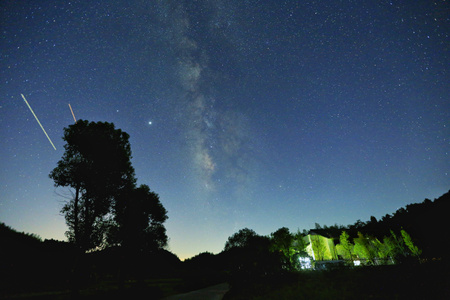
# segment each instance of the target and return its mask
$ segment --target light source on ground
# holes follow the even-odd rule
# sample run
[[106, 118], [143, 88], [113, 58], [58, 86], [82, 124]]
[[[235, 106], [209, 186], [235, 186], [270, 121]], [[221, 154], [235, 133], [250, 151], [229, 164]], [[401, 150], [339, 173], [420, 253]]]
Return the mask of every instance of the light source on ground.
[[299, 262], [302, 270], [303, 269], [310, 269], [312, 268], [311, 259], [308, 257], [299, 257]]

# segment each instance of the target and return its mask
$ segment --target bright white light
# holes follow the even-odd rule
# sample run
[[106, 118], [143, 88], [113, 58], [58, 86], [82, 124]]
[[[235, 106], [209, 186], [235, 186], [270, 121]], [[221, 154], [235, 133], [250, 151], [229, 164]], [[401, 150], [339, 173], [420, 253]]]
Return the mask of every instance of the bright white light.
[[301, 269], [310, 269], [312, 268], [311, 259], [308, 257], [299, 257], [299, 261], [300, 263]]
[[358, 260], [356, 260], [352, 263], [354, 263], [354, 266], [360, 266], [361, 264], [362, 263]]

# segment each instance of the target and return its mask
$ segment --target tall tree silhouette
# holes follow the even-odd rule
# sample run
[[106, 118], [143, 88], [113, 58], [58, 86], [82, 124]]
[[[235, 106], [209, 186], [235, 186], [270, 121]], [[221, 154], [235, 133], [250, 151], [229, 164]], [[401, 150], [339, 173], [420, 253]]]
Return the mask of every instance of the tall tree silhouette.
[[90, 122], [80, 119], [77, 123], [64, 129], [65, 151], [56, 168], [52, 170], [48, 177], [54, 180], [55, 187], [70, 187], [74, 192], [74, 197], [62, 208], [69, 230], [65, 233], [70, 241], [76, 243], [80, 248], [86, 250], [101, 245], [104, 241], [108, 221], [114, 199], [125, 191], [133, 188], [136, 182], [134, 170], [131, 164], [131, 148], [129, 142], [129, 135], [121, 130], [115, 128], [114, 124], [105, 122]]

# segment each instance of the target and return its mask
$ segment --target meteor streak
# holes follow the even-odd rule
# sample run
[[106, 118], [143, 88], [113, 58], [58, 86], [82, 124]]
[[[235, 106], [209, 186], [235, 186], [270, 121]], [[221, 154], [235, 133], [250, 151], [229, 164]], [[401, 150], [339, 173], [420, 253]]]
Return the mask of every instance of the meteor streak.
[[69, 107], [75, 122], [76, 123], [77, 123], [74, 113], [70, 104], [70, 102], [68, 105]]
[[31, 107], [27, 101], [24, 95], [22, 93], [21, 95], [31, 112], [40, 126], [46, 136], [53, 147], [55, 151], [56, 149], [56, 148], [50, 138], [41, 124], [38, 118], [35, 114]]

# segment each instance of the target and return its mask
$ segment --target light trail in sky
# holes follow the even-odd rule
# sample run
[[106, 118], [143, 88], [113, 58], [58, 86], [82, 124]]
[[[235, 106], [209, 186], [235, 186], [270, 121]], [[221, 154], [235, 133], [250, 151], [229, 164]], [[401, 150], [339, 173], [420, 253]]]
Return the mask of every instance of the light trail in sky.
[[70, 102], [68, 105], [69, 107], [75, 122], [76, 123], [77, 123], [74, 113], [70, 104]]
[[48, 135], [40, 122], [38, 118], [27, 101], [24, 95], [22, 93], [21, 95], [31, 112], [40, 126], [46, 136], [53, 147], [55, 151], [56, 149], [56, 148]]

